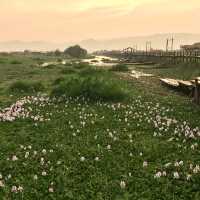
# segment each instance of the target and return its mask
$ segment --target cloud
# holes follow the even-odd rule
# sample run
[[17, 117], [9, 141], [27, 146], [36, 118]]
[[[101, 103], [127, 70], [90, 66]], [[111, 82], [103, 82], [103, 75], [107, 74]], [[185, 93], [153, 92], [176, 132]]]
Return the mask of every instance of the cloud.
[[59, 41], [78, 40], [90, 38], [107, 38], [140, 35], [146, 35], [159, 32], [200, 32], [200, 28], [197, 26], [200, 15], [200, 0], [113, 0], [44, 0], [0, 0], [0, 9], [1, 15], [0, 22], [0, 26], [4, 27], [1, 31], [1, 40], [9, 40], [13, 39], [28, 40], [46, 40]]
[[30, 1], [24, 0], [1, 0], [0, 3], [0, 9], [12, 9], [20, 11], [36, 11], [40, 10], [47, 11], [54, 11], [65, 12], [69, 11], [72, 12], [76, 12], [83, 11], [95, 8], [105, 8], [109, 7], [125, 9], [130, 9], [134, 7], [144, 3], [154, 1], [158, 1], [156, 0], [73, 0], [43, 0], [28, 0]]

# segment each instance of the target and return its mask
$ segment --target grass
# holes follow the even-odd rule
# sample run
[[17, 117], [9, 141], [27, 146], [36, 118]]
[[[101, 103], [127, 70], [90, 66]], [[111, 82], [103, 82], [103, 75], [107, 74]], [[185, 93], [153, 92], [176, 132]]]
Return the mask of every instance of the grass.
[[195, 63], [182, 63], [180, 64], [166, 64], [155, 66], [142, 66], [136, 67], [140, 70], [157, 75], [157, 76], [174, 78], [186, 80], [190, 80], [195, 78], [196, 77], [200, 76], [200, 68], [199, 64]]
[[76, 69], [75, 69], [72, 67], [67, 67], [61, 70], [62, 75], [63, 74], [68, 75], [66, 74], [71, 74], [76, 73]]
[[129, 70], [127, 65], [119, 64], [116, 65], [111, 68], [111, 71], [123, 72], [127, 72]]
[[17, 60], [12, 60], [10, 63], [10, 64], [17, 65], [21, 64], [21, 62]]
[[[57, 66], [52, 69], [32, 67], [38, 62], [31, 57], [13, 55], [3, 57], [6, 63], [0, 65], [0, 112], [5, 117], [10, 114], [4, 108], [12, 106], [10, 111], [15, 110], [14, 120], [8, 121], [2, 121], [2, 115], [0, 115], [0, 172], [1, 176], [0, 180], [4, 187], [0, 187], [0, 199], [65, 199], [86, 200], [90, 199], [105, 200], [117, 199], [180, 200], [200, 200], [199, 188], [200, 178], [198, 169], [199, 161], [199, 141], [198, 132], [200, 108], [192, 103], [188, 98], [163, 88], [155, 78], [148, 77], [136, 80], [130, 80], [112, 72], [92, 69], [87, 66], [77, 67], [75, 72], [70, 74], [60, 74], [66, 66]], [[41, 96], [37, 96], [33, 93], [34, 97], [27, 97], [23, 92], [12, 96], [5, 89], [18, 80], [30, 80], [28, 82], [41, 82], [46, 86], [43, 92], [48, 94]], [[114, 98], [109, 101], [89, 101], [82, 97], [69, 97], [64, 100], [59, 97], [49, 99], [49, 95], [55, 87], [63, 89], [60, 94], [65, 94], [78, 88], [78, 92], [85, 90], [93, 97], [104, 87], [102, 94], [111, 93]], [[130, 98], [126, 101], [115, 102], [116, 97], [113, 93], [113, 89], [110, 85], [116, 86], [127, 91]], [[22, 63], [14, 67], [10, 64], [10, 60], [18, 60]], [[52, 57], [42, 57], [46, 62], [50, 61]], [[154, 176], [159, 172], [163, 174], [159, 179]], [[162, 69], [156, 69], [158, 73], [165, 75]], [[173, 175], [178, 172], [179, 177]], [[102, 96], [96, 96], [98, 100]], [[110, 87], [105, 86], [108, 82]], [[172, 165], [166, 166], [167, 162]], [[187, 180], [189, 174], [191, 178]]]
[[121, 81], [113, 79], [107, 72], [106, 75], [106, 79], [104, 74], [100, 73], [99, 71], [95, 72], [95, 70], [87, 70], [78, 74], [80, 75], [70, 77], [63, 80], [62, 79], [58, 79], [56, 80], [57, 86], [53, 89], [52, 94], [52, 96], [61, 97], [59, 96], [72, 97], [84, 97], [87, 99], [94, 101], [120, 101], [126, 98], [128, 95], [124, 90], [122, 87]]
[[37, 82], [23, 81], [17, 81], [15, 82], [14, 82], [10, 85], [9, 90], [10, 92], [19, 93], [17, 92], [26, 93], [33, 93], [40, 92], [44, 91], [44, 86], [41, 82]]

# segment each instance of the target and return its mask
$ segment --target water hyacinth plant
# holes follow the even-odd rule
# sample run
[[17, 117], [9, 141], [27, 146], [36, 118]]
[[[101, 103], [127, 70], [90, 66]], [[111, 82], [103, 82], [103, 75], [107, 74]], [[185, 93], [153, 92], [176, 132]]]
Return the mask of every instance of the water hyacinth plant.
[[24, 93], [22, 92], [27, 93], [32, 93], [44, 91], [44, 87], [42, 83], [41, 82], [37, 82], [23, 81], [18, 81], [14, 82], [10, 85], [9, 89], [11, 92], [15, 92], [15, 93], [19, 92]]
[[[20, 59], [25, 63], [30, 62], [30, 66], [26, 64], [15, 72], [12, 67], [7, 70], [0, 63], [0, 70], [7, 74], [7, 82], [0, 83], [1, 88], [9, 88], [10, 84], [26, 76], [31, 76], [29, 82], [42, 82], [46, 87], [38, 95], [36, 90], [22, 89], [27, 92], [15, 92], [5, 89], [0, 91], [0, 199], [75, 199], [79, 200], [98, 199], [163, 199], [167, 200], [176, 199], [200, 199], [198, 194], [200, 176], [199, 147], [200, 128], [199, 121], [200, 108], [196, 106], [188, 99], [172, 92], [165, 96], [165, 89], [156, 83], [160, 93], [150, 89], [149, 84], [154, 84], [154, 79], [150, 77], [151, 81], [144, 87], [145, 79], [129, 80], [124, 79], [124, 75], [107, 70], [99, 70], [88, 68], [76, 68], [73, 73], [61, 75], [61, 71], [67, 67], [65, 65], [52, 68], [45, 68], [32, 67], [37, 60], [33, 59], [27, 60]], [[20, 86], [18, 91], [27, 86]], [[10, 70], [14, 75], [14, 79], [10, 74]], [[44, 56], [43, 61], [49, 62]]]
[[128, 95], [123, 89], [120, 85], [120, 82], [113, 79], [107, 79], [102, 76], [98, 76], [88, 77], [79, 76], [77, 77], [72, 77], [62, 81], [60, 81], [60, 84], [55, 87], [52, 92], [52, 96], [57, 96], [57, 97], [61, 96], [72, 97], [77, 97], [81, 96], [89, 99], [93, 101], [102, 101], [100, 100], [107, 101], [120, 101], [126, 98], [126, 95]]

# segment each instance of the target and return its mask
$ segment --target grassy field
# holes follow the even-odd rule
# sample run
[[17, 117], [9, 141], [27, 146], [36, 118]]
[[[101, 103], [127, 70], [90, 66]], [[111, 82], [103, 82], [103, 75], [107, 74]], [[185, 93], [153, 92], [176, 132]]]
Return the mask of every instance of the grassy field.
[[151, 66], [138, 66], [137, 69], [139, 69], [148, 73], [151, 73], [160, 77], [166, 77], [178, 79], [189, 80], [193, 79], [200, 76], [200, 65], [197, 63], [181, 63], [177, 64], [167, 64]]
[[[186, 97], [169, 90], [161, 86], [158, 80], [151, 78], [132, 79], [126, 78], [126, 73], [122, 74], [110, 71], [90, 69], [86, 64], [69, 64], [52, 66], [44, 68], [37, 65], [41, 58], [17, 56], [0, 56], [0, 63], [0, 199], [22, 199], [26, 200], [39, 199], [112, 200], [200, 200], [200, 159], [199, 155], [200, 119], [200, 108], [194, 104]], [[178, 75], [168, 69], [145, 69], [145, 72], [153, 72], [174, 77]], [[193, 77], [193, 72], [189, 68], [183, 77]], [[43, 57], [42, 62], [51, 61], [54, 59], [47, 57]], [[39, 82], [44, 87], [38, 87]], [[76, 97], [79, 93], [83, 97]], [[117, 99], [111, 98], [112, 94]], [[181, 68], [179, 73], [182, 77]], [[91, 88], [88, 82], [92, 84]]]

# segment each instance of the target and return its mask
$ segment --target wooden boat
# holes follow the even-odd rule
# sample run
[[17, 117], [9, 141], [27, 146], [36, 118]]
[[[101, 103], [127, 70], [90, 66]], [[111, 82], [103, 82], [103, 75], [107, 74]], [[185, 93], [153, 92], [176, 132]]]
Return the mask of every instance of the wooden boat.
[[173, 88], [178, 88], [179, 87], [179, 83], [178, 80], [174, 79], [164, 78], [165, 79], [160, 79], [160, 80], [163, 84]]
[[200, 84], [200, 77], [198, 77], [195, 79], [191, 80], [192, 84], [196, 85], [195, 84], [196, 80], [195, 82], [196, 79], [198, 80], [198, 84]]
[[187, 87], [193, 87], [193, 83], [190, 81], [186, 81], [180, 80], [178, 81], [180, 85], [180, 86]]
[[180, 86], [179, 86], [181, 91], [186, 94], [190, 96], [192, 96], [194, 91], [195, 86], [194, 85], [191, 81], [186, 81], [180, 80], [179, 82]]
[[176, 89], [188, 95], [189, 95], [193, 92], [194, 86], [194, 84], [190, 81], [186, 81], [182, 80], [170, 79], [166, 78], [164, 79], [160, 79], [162, 83], [169, 87], [174, 88], [172, 89]]

